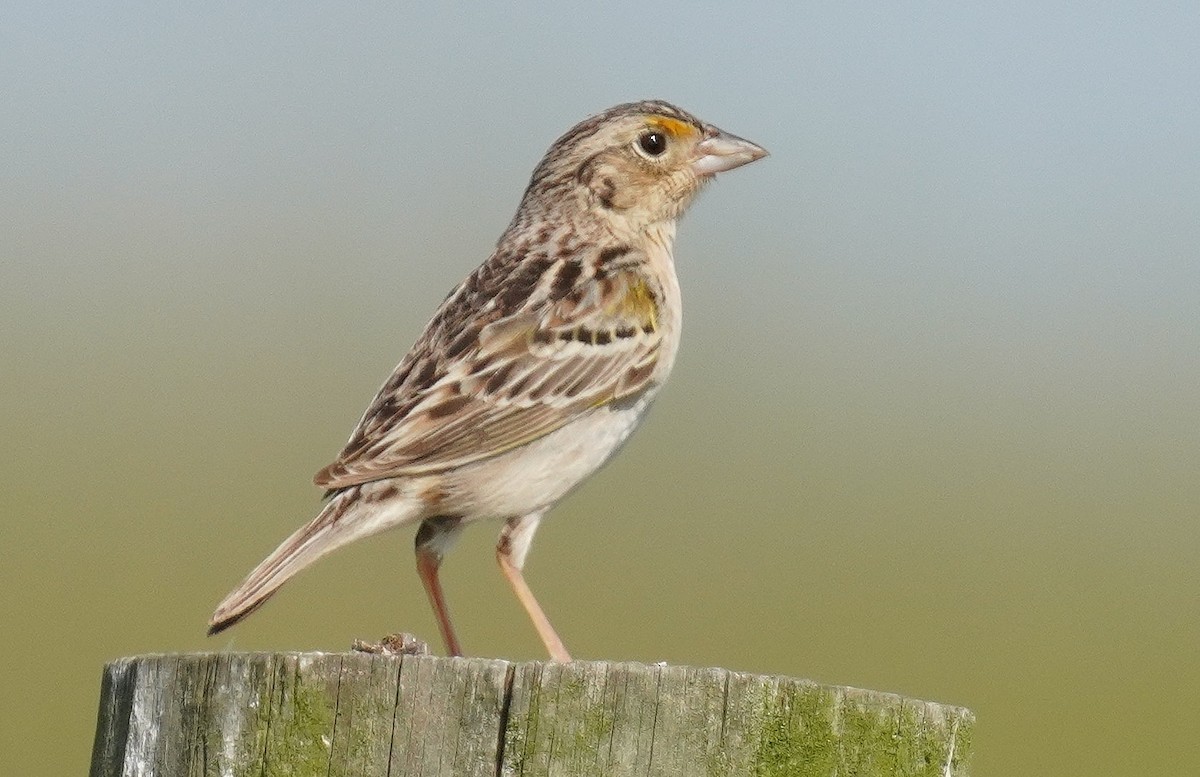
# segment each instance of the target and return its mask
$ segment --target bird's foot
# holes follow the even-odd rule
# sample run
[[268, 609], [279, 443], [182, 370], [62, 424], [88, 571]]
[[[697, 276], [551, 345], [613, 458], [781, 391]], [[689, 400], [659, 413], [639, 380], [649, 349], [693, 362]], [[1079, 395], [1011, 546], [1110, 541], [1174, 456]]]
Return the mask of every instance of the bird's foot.
[[414, 635], [402, 632], [387, 635], [377, 642], [370, 642], [358, 639], [354, 640], [351, 647], [352, 651], [380, 655], [429, 655], [430, 651], [427, 643]]

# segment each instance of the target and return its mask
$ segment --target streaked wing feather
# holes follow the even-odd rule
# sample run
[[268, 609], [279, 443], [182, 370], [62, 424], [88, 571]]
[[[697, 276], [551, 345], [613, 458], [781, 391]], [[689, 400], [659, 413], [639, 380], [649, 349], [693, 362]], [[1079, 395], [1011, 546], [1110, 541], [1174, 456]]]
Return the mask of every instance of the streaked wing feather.
[[[620, 266], [581, 274], [572, 288], [549, 291], [549, 282], [525, 306], [478, 326], [476, 321], [454, 327], [468, 331], [473, 324], [478, 335], [468, 346], [436, 328], [448, 316], [435, 317], [426, 336], [398, 368], [394, 377], [383, 387], [339, 458], [315, 476], [316, 484], [332, 490], [383, 478], [436, 472], [492, 457], [547, 435], [594, 408], [645, 389], [653, 374], [661, 339], [656, 323], [660, 292], [638, 263], [627, 259]], [[450, 360], [437, 361], [449, 344], [460, 349]], [[439, 366], [432, 369], [413, 363], [414, 359], [431, 360]], [[430, 382], [415, 386], [411, 376], [423, 376]]]

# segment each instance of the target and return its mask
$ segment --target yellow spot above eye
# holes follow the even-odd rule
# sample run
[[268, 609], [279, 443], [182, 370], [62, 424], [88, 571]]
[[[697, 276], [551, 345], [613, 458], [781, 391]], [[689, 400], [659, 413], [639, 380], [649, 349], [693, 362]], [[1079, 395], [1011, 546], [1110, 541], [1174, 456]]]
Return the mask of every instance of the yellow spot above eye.
[[658, 115], [656, 115], [650, 118], [650, 123], [659, 127], [674, 137], [679, 138], [692, 136], [697, 134], [698, 130], [691, 124], [674, 118]]

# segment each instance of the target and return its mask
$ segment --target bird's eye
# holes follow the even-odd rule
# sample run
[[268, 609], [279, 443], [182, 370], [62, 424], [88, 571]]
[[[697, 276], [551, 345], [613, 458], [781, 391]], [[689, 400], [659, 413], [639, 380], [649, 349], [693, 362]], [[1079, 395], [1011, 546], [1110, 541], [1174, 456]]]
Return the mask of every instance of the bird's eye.
[[642, 134], [638, 140], [638, 144], [642, 150], [648, 155], [654, 157], [659, 156], [665, 152], [667, 145], [667, 139], [664, 133], [655, 131], [649, 131]]

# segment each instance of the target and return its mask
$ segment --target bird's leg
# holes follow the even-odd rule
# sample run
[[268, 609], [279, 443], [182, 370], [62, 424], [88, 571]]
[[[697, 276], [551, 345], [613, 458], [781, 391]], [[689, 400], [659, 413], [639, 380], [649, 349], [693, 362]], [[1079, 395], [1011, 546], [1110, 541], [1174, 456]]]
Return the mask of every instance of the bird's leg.
[[526, 611], [553, 661], [570, 663], [571, 657], [524, 579], [521, 571], [535, 531], [542, 517], [539, 512], [516, 519], [509, 520], [502, 530], [496, 549], [496, 556], [500, 567], [518, 599]]
[[428, 519], [421, 524], [416, 535], [415, 548], [417, 570], [435, 615], [447, 652], [454, 657], [463, 655], [452, 625], [438, 575], [439, 568], [445, 553], [449, 550], [461, 531], [461, 518], [445, 516]]

